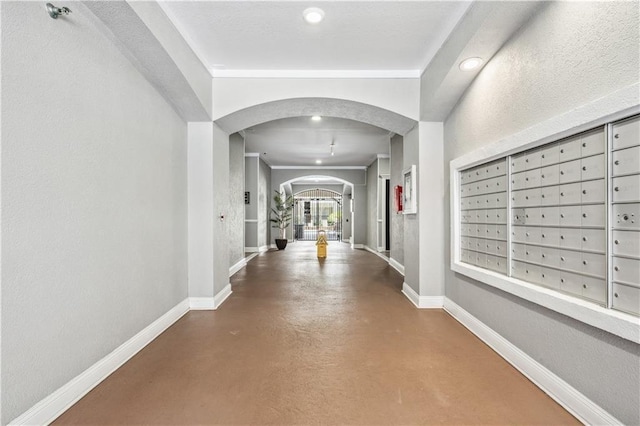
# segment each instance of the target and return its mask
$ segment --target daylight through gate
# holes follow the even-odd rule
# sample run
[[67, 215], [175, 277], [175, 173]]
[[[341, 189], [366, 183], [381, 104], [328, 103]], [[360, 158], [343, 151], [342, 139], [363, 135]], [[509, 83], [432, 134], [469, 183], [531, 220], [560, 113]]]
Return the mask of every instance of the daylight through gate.
[[295, 206], [294, 207], [294, 235], [295, 239], [300, 240], [315, 241], [319, 231], [325, 231], [328, 240], [337, 241], [341, 241], [342, 231], [342, 195], [333, 191], [321, 189], [313, 189], [300, 192], [294, 195]]

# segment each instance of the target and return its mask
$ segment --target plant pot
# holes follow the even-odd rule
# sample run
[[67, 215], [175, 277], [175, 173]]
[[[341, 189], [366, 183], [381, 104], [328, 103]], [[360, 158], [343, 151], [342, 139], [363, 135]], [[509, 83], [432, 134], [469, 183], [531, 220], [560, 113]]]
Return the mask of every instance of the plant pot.
[[283, 250], [286, 248], [288, 240], [286, 239], [277, 239], [276, 237], [275, 241], [276, 245], [279, 250]]

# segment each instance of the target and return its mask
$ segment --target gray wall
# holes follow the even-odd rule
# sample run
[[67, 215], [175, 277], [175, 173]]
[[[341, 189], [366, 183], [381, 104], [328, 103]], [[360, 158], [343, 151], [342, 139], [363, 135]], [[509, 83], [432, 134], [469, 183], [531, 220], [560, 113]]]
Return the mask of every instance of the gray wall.
[[[419, 269], [420, 250], [419, 241], [419, 225], [416, 214], [403, 214], [404, 222], [403, 231], [404, 251], [405, 283], [409, 285], [416, 293], [420, 294]], [[407, 169], [412, 165], [418, 165], [419, 151], [419, 128], [416, 126], [404, 136], [403, 153], [403, 169]], [[419, 180], [420, 170], [418, 166], [417, 172]], [[418, 191], [417, 196], [421, 196]]]
[[[639, 10], [636, 3], [578, 3], [552, 2], [505, 44], [474, 81], [445, 123], [446, 195], [448, 191], [449, 160], [608, 94], [638, 81]], [[447, 296], [626, 424], [640, 424], [640, 346], [452, 272], [447, 267], [446, 290]], [[445, 239], [446, 264], [449, 265], [449, 240]], [[446, 221], [449, 226], [449, 215], [447, 210]]]
[[258, 221], [257, 225], [258, 237], [258, 247], [268, 246], [270, 240], [270, 236], [273, 232], [274, 237], [278, 235], [278, 231], [276, 228], [272, 233], [270, 218], [270, 212], [272, 199], [274, 193], [270, 190], [271, 180], [271, 169], [261, 158], [259, 162], [258, 179]]
[[244, 257], [244, 186], [245, 188], [244, 175], [245, 160], [244, 153], [244, 139], [237, 133], [230, 136], [229, 143], [229, 187], [230, 191], [229, 206], [226, 219], [228, 226], [229, 237], [228, 241], [229, 249], [229, 259], [230, 267], [234, 265]]
[[377, 250], [378, 244], [377, 245], [378, 209], [378, 201], [377, 197], [378, 191], [378, 158], [367, 168], [367, 240], [366, 245], [373, 250]]
[[404, 265], [404, 215], [395, 212], [394, 199], [394, 187], [397, 185], [403, 185], [402, 181], [403, 159], [403, 146], [404, 142], [402, 136], [396, 135], [391, 139], [390, 152], [390, 193], [391, 199], [389, 216], [390, 220], [390, 232], [391, 236], [390, 249], [390, 258], [398, 262], [399, 264]]
[[73, 8], [72, 22], [54, 21], [44, 11], [42, 3], [1, 3], [2, 30], [2, 348], [2, 424], [6, 424], [102, 358], [187, 297], [187, 235], [186, 126], [169, 105], [84, 14], [84, 8]]
[[250, 192], [250, 203], [245, 206], [245, 247], [258, 247], [258, 230], [257, 226], [258, 212], [258, 157], [245, 157], [245, 173], [244, 177], [245, 181], [245, 189], [243, 190]]

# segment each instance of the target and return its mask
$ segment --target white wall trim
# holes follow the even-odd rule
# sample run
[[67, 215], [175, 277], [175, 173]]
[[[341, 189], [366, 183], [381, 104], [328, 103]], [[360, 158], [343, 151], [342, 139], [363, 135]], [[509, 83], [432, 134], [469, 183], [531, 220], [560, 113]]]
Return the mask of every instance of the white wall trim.
[[367, 245], [364, 245], [364, 249], [376, 255], [382, 259], [388, 262], [389, 259], [385, 255], [380, 252], [381, 250], [378, 249], [378, 250], [373, 249]]
[[232, 291], [231, 284], [229, 283], [219, 292], [215, 295], [213, 299], [214, 303], [214, 309], [215, 309], [219, 308], [222, 304], [232, 293]]
[[337, 79], [415, 79], [420, 78], [422, 71], [418, 69], [400, 70], [254, 70], [232, 69], [224, 69], [210, 68], [209, 70], [214, 78], [290, 78]]
[[319, 170], [366, 170], [368, 166], [271, 166], [271, 169], [278, 170], [276, 169], [289, 170], [314, 170], [318, 169]]
[[257, 251], [261, 253], [267, 251], [271, 248], [276, 248], [278, 247], [274, 244], [270, 244], [272, 245], [266, 245], [260, 246]]
[[246, 266], [247, 262], [246, 258], [242, 258], [235, 264], [229, 268], [229, 277], [233, 276], [233, 275], [245, 266]]
[[401, 264], [396, 260], [390, 257], [389, 260], [389, 265], [397, 271], [402, 275], [404, 276], [404, 266]]
[[355, 243], [351, 245], [351, 248], [354, 249], [365, 249], [365, 245], [363, 244], [355, 244]]
[[584, 424], [601, 425], [623, 424], [595, 403], [545, 367], [451, 300], [445, 297], [444, 304], [444, 309], [459, 322], [473, 333], [530, 380]]
[[403, 284], [402, 292], [417, 308], [424, 309], [435, 309], [442, 308], [444, 303], [444, 296], [421, 296], [416, 293], [405, 281]]
[[214, 310], [215, 308], [214, 297], [189, 297], [189, 304], [190, 310]]
[[257, 223], [258, 221], [258, 219], [245, 219], [244, 222], [247, 223]]
[[189, 311], [189, 300], [185, 299], [106, 356], [54, 392], [37, 403], [24, 413], [9, 423], [11, 425], [24, 425], [49, 424], [121, 366]]
[[244, 157], [259, 157], [260, 155], [259, 153], [255, 152], [245, 152]]

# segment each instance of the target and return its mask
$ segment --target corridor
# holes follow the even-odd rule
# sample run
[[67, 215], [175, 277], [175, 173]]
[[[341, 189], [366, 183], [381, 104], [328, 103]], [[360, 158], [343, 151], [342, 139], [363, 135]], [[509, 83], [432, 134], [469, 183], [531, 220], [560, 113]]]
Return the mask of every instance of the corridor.
[[443, 310], [417, 310], [401, 292], [403, 278], [379, 257], [362, 250], [351, 250], [347, 244], [330, 242], [327, 260], [318, 261], [313, 242], [294, 242], [283, 251], [270, 251], [257, 256], [231, 279], [234, 294], [216, 311], [191, 311], [58, 419], [55, 424], [280, 424], [563, 424], [578, 423], [573, 417]]

